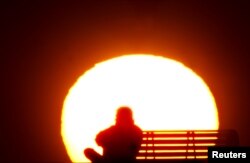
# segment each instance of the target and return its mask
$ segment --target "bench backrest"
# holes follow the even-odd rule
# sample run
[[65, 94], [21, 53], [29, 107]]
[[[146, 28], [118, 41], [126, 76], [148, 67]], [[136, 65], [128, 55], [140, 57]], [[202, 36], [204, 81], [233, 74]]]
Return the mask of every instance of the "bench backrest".
[[239, 139], [236, 131], [232, 130], [204, 130], [186, 131], [183, 130], [179, 131], [143, 131], [143, 140], [140, 151], [136, 159], [143, 159], [141, 160], [148, 159], [189, 159], [207, 159], [208, 146], [235, 146], [239, 145]]

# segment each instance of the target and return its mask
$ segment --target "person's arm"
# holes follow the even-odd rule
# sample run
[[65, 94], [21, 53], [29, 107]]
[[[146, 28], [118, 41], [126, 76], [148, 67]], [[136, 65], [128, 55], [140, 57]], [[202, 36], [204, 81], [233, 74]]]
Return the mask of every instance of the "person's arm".
[[99, 133], [96, 137], [96, 142], [99, 146], [103, 147], [107, 145], [109, 141], [110, 137], [109, 139], [110, 133], [112, 131], [112, 127], [109, 128], [104, 130]]
[[139, 127], [138, 129], [137, 140], [136, 144], [136, 148], [137, 152], [139, 152], [139, 148], [140, 149], [143, 137], [143, 133], [141, 129]]
[[133, 152], [135, 158], [138, 153], [140, 149], [142, 141], [142, 132], [140, 128], [136, 128], [136, 130], [134, 140], [131, 146], [131, 149]]
[[104, 136], [103, 130], [102, 132], [98, 133], [98, 135], [97, 135], [95, 140], [96, 140], [97, 145], [102, 146], [103, 146]]

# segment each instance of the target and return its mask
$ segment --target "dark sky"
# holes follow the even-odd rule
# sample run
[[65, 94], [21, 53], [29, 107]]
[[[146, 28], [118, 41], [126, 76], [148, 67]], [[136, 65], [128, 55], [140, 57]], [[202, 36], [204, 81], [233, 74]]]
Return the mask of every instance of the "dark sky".
[[250, 146], [250, 133], [248, 132], [250, 119], [249, 91], [250, 75], [249, 70], [250, 8], [249, 4], [243, 1], [231, 3], [195, 1], [115, 1], [95, 2], [89, 3], [88, 1], [64, 3], [60, 2], [41, 2], [23, 1], [16, 3], [1, 3], [1, 49], [0, 64], [1, 76], [0, 145], [1, 149], [0, 160], [14, 162], [68, 162], [69, 159], [64, 148], [60, 134], [60, 121], [63, 102], [68, 90], [82, 73], [97, 62], [126, 53], [150, 53], [162, 55], [182, 62], [201, 76], [211, 89], [215, 97], [219, 111], [221, 129], [236, 129], [240, 137], [241, 145]]

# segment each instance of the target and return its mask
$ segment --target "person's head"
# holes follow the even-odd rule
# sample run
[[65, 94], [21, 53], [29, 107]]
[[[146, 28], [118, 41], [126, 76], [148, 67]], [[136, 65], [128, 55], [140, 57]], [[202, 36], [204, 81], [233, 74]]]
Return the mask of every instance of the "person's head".
[[129, 126], [133, 124], [134, 124], [133, 115], [132, 111], [129, 107], [125, 106], [118, 108], [116, 115], [116, 125], [123, 126]]

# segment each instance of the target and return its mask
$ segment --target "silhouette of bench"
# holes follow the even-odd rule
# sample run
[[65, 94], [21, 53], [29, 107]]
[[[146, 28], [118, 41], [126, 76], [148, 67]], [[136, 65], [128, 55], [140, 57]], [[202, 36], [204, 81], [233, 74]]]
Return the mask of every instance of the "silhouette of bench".
[[206, 160], [207, 158], [208, 146], [239, 146], [239, 140], [237, 132], [234, 130], [203, 130], [187, 131], [184, 130], [180, 131], [143, 131], [143, 139], [139, 153], [137, 156], [137, 162], [162, 162], [168, 160], [193, 160], [191, 161], [198, 160]]

